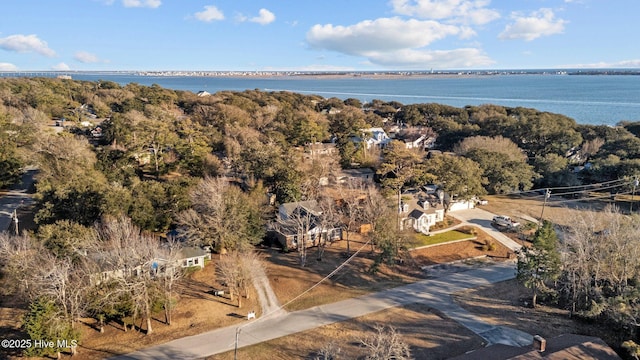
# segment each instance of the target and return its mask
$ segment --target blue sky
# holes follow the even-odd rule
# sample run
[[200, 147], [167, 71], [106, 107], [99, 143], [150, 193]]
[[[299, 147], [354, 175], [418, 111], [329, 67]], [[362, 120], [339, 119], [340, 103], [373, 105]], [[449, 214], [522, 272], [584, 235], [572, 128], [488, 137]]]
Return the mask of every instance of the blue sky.
[[0, 25], [0, 71], [63, 70], [189, 70], [217, 71], [304, 70], [328, 70], [528, 69], [590, 67], [640, 68], [640, 49], [634, 38], [640, 31], [640, 0], [272, 0], [20, 0], [3, 3]]

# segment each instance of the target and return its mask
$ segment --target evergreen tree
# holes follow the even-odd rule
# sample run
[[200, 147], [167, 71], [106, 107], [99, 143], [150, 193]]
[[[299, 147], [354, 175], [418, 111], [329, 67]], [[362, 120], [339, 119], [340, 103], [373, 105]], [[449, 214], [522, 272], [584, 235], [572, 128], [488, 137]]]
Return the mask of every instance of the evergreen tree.
[[[56, 306], [54, 302], [44, 297], [40, 297], [30, 304], [29, 310], [25, 316], [23, 323], [23, 329], [29, 336], [32, 341], [32, 346], [25, 350], [25, 356], [45, 356], [54, 354], [58, 354], [66, 348], [63, 344], [67, 344], [74, 353], [74, 342], [78, 340], [79, 333], [72, 328], [70, 321], [64, 318], [61, 311]], [[35, 341], [44, 341], [48, 343], [39, 345], [41, 346], [36, 346]]]
[[561, 260], [558, 248], [558, 239], [552, 223], [548, 221], [544, 221], [542, 226], [535, 233], [531, 248], [523, 247], [519, 255], [517, 266], [517, 280], [532, 291], [532, 306], [536, 307], [537, 296], [540, 291], [548, 291], [547, 282], [555, 280], [559, 277], [560, 273]]

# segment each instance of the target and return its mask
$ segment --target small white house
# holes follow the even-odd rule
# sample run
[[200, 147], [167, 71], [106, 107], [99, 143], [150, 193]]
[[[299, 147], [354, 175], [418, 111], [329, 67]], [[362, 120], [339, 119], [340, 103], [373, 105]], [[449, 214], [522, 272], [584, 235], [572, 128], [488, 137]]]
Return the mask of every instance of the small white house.
[[[418, 201], [418, 206], [409, 212], [407, 216], [400, 221], [400, 226], [401, 230], [409, 228], [413, 228], [417, 232], [428, 234], [430, 233], [430, 227], [444, 220], [444, 207], [440, 205], [432, 206], [426, 201]], [[403, 208], [404, 212], [406, 212], [407, 208]], [[404, 206], [409, 204], [403, 203]]]
[[179, 260], [183, 268], [196, 266], [204, 269], [205, 264], [205, 260], [211, 260], [211, 252], [198, 247], [182, 247], [179, 252]]
[[374, 147], [383, 148], [391, 142], [391, 138], [387, 135], [383, 128], [370, 128], [366, 129], [362, 129], [364, 141], [367, 149]]

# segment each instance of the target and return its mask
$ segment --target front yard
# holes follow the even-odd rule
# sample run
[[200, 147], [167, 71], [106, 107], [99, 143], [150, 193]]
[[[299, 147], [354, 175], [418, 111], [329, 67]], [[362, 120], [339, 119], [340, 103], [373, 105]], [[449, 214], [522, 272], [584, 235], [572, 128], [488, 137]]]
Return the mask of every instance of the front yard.
[[427, 235], [419, 233], [415, 234], [415, 240], [413, 244], [413, 248], [416, 249], [422, 247], [446, 243], [455, 241], [466, 240], [475, 238], [475, 234], [468, 233], [462, 230], [451, 230], [449, 231], [432, 235]]

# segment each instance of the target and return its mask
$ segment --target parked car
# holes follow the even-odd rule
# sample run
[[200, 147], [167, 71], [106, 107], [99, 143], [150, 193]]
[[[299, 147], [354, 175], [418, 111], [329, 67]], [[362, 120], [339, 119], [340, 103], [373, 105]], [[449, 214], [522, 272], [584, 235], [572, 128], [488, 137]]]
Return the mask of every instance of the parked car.
[[496, 215], [498, 216], [494, 216], [492, 222], [494, 225], [511, 228], [516, 228], [520, 226], [520, 223], [517, 222], [513, 220], [509, 217], [504, 215]]

